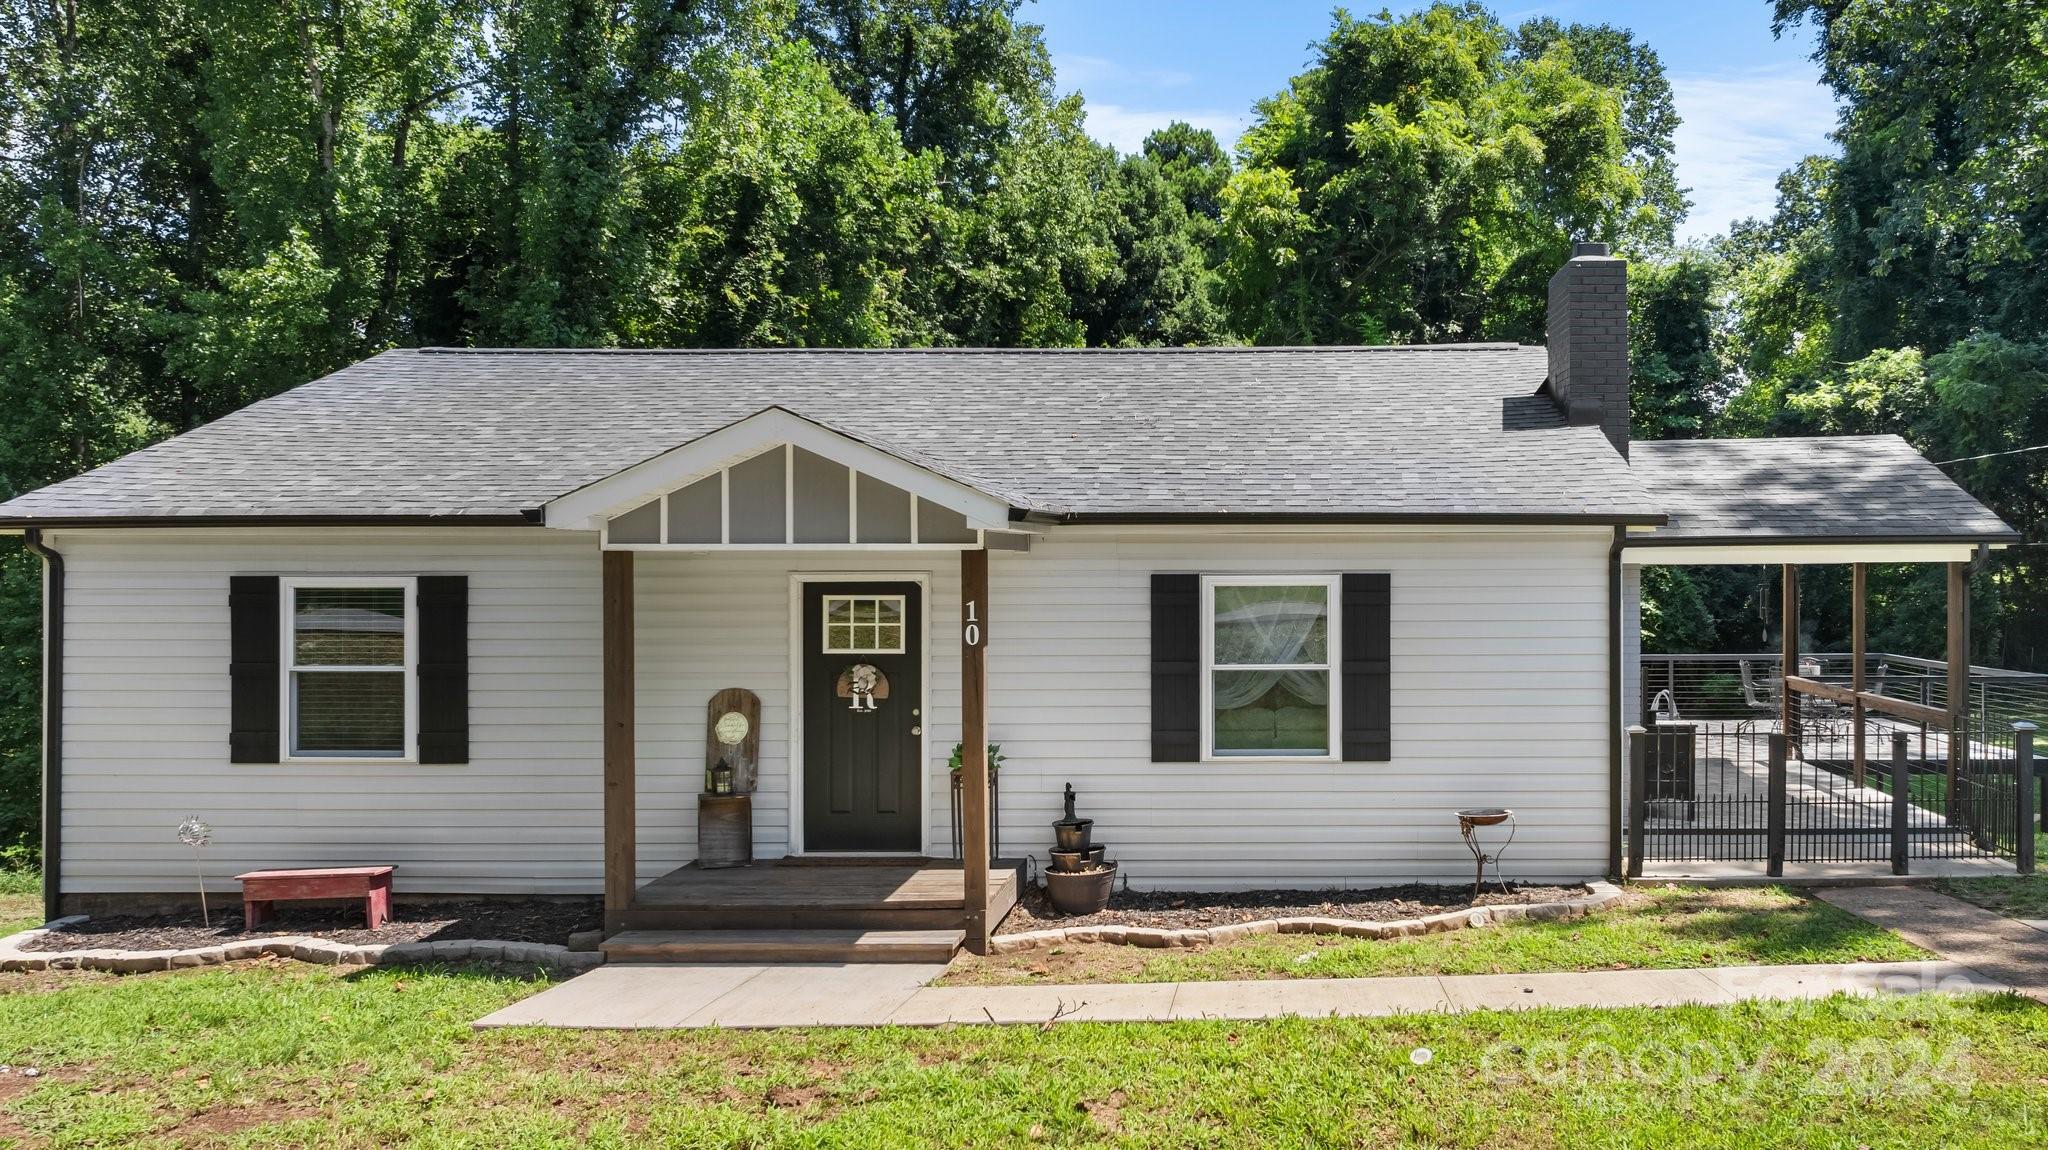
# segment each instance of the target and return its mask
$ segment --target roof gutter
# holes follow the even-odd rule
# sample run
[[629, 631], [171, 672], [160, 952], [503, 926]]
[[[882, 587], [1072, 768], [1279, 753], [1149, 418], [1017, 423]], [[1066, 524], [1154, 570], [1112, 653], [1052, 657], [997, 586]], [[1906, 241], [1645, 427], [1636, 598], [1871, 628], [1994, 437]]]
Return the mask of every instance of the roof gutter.
[[1729, 534], [1692, 536], [1654, 535], [1631, 535], [1625, 540], [1628, 548], [1765, 546], [1788, 545], [1923, 545], [2000, 546], [2021, 542], [2023, 538], [2017, 531], [2002, 533], [1960, 535], [1946, 534], [1869, 534], [1851, 535]]
[[43, 910], [45, 922], [61, 917], [63, 720], [65, 577], [64, 557], [47, 543], [40, 528], [28, 528], [24, 533], [26, 548], [42, 558], [44, 573], [43, 600], [43, 686], [42, 853]]
[[356, 515], [135, 516], [0, 518], [0, 530], [71, 529], [81, 528], [352, 527], [530, 527], [542, 525], [530, 512], [511, 514], [479, 514], [364, 516]]
[[1067, 525], [1329, 524], [1348, 525], [1503, 525], [1653, 527], [1665, 525], [1667, 517], [1661, 514], [1587, 514], [1396, 512], [1185, 512], [1073, 513], [1055, 514], [1032, 512], [1020, 517], [1027, 522]]

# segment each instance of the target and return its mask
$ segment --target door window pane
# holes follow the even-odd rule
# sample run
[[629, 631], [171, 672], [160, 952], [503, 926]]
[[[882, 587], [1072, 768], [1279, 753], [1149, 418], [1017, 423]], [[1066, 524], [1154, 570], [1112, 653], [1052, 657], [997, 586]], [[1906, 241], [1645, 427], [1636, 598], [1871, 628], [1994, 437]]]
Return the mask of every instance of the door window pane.
[[906, 645], [904, 619], [906, 599], [902, 596], [825, 596], [823, 600], [825, 631], [824, 653], [904, 653]]

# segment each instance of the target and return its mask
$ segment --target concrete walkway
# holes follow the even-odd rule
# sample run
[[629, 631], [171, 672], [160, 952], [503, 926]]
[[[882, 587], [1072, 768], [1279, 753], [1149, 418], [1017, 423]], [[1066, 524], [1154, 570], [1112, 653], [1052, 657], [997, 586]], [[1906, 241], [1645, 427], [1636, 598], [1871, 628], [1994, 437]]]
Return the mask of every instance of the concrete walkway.
[[845, 964], [735, 965], [607, 965], [495, 1013], [474, 1024], [479, 1028], [522, 1026], [603, 1029], [873, 1025], [931, 1026], [952, 1023], [1044, 1024], [1053, 1021], [1150, 1021], [1298, 1017], [1370, 1017], [1417, 1013], [1553, 1007], [1667, 1006], [1817, 998], [1838, 994], [1998, 991], [2008, 986], [1958, 962], [1925, 962], [1460, 976], [989, 987], [930, 987], [944, 966]]
[[2029, 922], [2013, 919], [1922, 887], [1893, 887], [1825, 888], [1814, 892], [1820, 899], [1897, 933], [1919, 946], [2037, 1000], [2048, 1003], [2048, 935]]

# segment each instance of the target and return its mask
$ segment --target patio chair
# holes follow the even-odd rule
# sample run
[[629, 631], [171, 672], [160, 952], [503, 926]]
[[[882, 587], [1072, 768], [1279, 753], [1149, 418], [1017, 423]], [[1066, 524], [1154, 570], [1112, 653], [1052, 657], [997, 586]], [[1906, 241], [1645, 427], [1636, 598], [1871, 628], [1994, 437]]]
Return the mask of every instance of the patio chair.
[[1758, 676], [1751, 660], [1743, 659], [1738, 663], [1745, 704], [1754, 713], [1737, 723], [1737, 734], [1751, 734], [1759, 722], [1770, 722], [1773, 730], [1780, 714], [1783, 686], [1782, 679], [1776, 676]]

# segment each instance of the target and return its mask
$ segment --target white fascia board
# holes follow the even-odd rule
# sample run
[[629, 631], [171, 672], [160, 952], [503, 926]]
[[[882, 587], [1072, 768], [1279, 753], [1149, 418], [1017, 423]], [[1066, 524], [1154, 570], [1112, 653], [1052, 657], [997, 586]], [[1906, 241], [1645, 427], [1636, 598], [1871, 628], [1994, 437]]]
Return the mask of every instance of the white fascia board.
[[[1966, 562], [1973, 557], [1976, 545], [1964, 544], [1897, 543], [1841, 544], [1788, 542], [1693, 546], [1677, 545], [1624, 547], [1622, 559], [1625, 564], [1648, 566], [1809, 565], [1871, 563], [1904, 564]], [[1994, 544], [1992, 549], [2001, 549], [2003, 544]]]
[[550, 501], [543, 510], [546, 527], [569, 530], [598, 530], [607, 519], [766, 451], [789, 443], [964, 515], [972, 527], [994, 530], [1010, 528], [1008, 502], [779, 408], [770, 408]]

